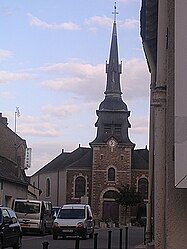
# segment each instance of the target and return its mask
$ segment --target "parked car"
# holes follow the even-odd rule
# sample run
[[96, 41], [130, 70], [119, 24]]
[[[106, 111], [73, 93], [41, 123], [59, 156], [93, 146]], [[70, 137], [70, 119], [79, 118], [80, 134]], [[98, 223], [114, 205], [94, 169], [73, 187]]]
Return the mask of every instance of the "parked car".
[[61, 207], [57, 206], [53, 206], [52, 209], [52, 215], [56, 217], [58, 213], [58, 211], [59, 211]]
[[64, 238], [67, 236], [80, 236], [84, 239], [86, 239], [88, 234], [90, 238], [93, 238], [94, 230], [94, 222], [93, 217], [90, 206], [89, 205], [81, 204], [66, 204], [68, 205], [63, 205], [59, 211], [57, 217], [54, 218], [53, 229], [53, 238], [54, 240], [58, 239], [58, 236], [62, 236]]
[[19, 223], [16, 215], [14, 211], [8, 207], [0, 206], [0, 249], [9, 247], [13, 247], [13, 249], [20, 249], [22, 246], [22, 232], [21, 227]]
[[41, 235], [45, 235], [46, 233], [51, 234], [52, 232], [53, 219], [52, 214], [52, 203], [48, 201], [35, 200], [21, 199], [15, 199], [13, 203], [13, 210], [15, 211], [22, 229], [23, 233], [40, 233]]

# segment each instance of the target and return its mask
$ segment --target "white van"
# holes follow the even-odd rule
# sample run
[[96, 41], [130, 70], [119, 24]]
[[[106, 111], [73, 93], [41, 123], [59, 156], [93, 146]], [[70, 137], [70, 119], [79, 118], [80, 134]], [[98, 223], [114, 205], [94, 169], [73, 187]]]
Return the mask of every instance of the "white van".
[[61, 236], [64, 238], [67, 236], [81, 236], [85, 240], [88, 234], [90, 238], [93, 238], [94, 230], [94, 222], [93, 217], [90, 206], [89, 205], [81, 204], [68, 204], [61, 207], [61, 208], [58, 213], [57, 217], [54, 217], [53, 232], [53, 239], [55, 240], [59, 237], [57, 236]]
[[52, 203], [47, 201], [32, 200], [24, 199], [26, 200], [20, 199], [15, 199], [13, 203], [13, 209], [16, 213], [17, 216], [23, 232], [38, 232], [43, 235], [47, 232], [49, 235], [52, 231], [53, 222], [52, 209]]

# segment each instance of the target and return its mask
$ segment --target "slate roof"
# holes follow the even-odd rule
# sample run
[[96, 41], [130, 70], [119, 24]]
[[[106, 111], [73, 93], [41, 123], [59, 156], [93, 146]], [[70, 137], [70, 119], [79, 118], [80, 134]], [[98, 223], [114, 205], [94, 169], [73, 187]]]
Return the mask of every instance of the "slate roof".
[[63, 152], [55, 158], [45, 166], [35, 173], [34, 175], [37, 174], [43, 174], [49, 172], [53, 172], [67, 168], [72, 168], [81, 167], [91, 168], [92, 162], [92, 149], [90, 148], [78, 147], [77, 149], [72, 152]]
[[130, 116], [130, 112], [127, 107], [126, 103], [123, 101], [122, 96], [120, 80], [120, 76], [122, 72], [122, 63], [119, 64], [118, 48], [117, 33], [117, 27], [116, 20], [114, 20], [112, 33], [112, 37], [109, 58], [109, 62], [106, 66], [107, 80], [106, 87], [106, 91], [104, 92], [105, 96], [104, 100], [99, 104], [99, 110], [96, 110], [96, 114], [98, 118], [94, 126], [97, 128], [97, 135], [95, 139], [89, 144], [92, 146], [98, 144], [103, 144], [109, 139], [111, 135], [115, 137], [116, 136], [118, 143], [129, 145], [134, 147], [134, 144], [130, 140], [128, 133], [128, 129], [130, 128], [130, 124], [128, 118]]
[[[72, 152], [63, 152], [42, 168], [34, 174], [33, 175], [43, 174], [51, 172], [56, 172], [65, 169], [86, 169], [91, 170], [92, 166], [92, 163], [93, 153], [91, 148], [79, 147]], [[148, 169], [148, 153], [149, 153], [147, 149], [136, 149], [138, 150], [134, 150], [133, 154], [132, 163], [132, 169]]]
[[18, 177], [18, 172], [16, 166], [16, 164], [8, 159], [4, 157], [0, 156], [0, 179], [24, 185], [28, 185], [28, 183], [26, 179], [26, 177], [23, 170], [21, 170], [20, 174]]
[[92, 149], [90, 148], [85, 148], [87, 149], [83, 152], [86, 153], [81, 156], [83, 157], [80, 157], [80, 159], [76, 161], [70, 165], [69, 165], [68, 169], [71, 168], [75, 169], [76, 168], [81, 169], [79, 168], [84, 169], [90, 169], [91, 171], [92, 165], [92, 160], [93, 156]]
[[[143, 0], [142, 3], [141, 11], [140, 16], [140, 32], [143, 43], [144, 44], [145, 43], [149, 50], [150, 55], [151, 53], [151, 58], [154, 63], [156, 64], [157, 60], [157, 39], [158, 19], [158, 0]], [[148, 63], [149, 68], [150, 67], [149, 63], [148, 56], [146, 55]], [[145, 49], [145, 54], [147, 53], [147, 49]]]
[[141, 170], [141, 169], [148, 170], [149, 168], [149, 163], [148, 165], [149, 159], [149, 152], [146, 147], [145, 149], [138, 149], [133, 151], [132, 160], [132, 169]]
[[127, 111], [127, 106], [123, 101], [121, 98], [113, 96], [112, 97], [110, 96], [106, 96], [104, 100], [103, 100], [99, 106], [99, 110], [114, 110]]

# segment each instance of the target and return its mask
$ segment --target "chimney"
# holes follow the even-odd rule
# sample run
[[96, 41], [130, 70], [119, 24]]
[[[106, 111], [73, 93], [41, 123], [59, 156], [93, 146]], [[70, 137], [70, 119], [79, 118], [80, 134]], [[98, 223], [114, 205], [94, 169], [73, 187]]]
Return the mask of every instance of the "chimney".
[[4, 125], [8, 126], [8, 123], [7, 118], [2, 116], [2, 113], [0, 113], [0, 123], [4, 124]]

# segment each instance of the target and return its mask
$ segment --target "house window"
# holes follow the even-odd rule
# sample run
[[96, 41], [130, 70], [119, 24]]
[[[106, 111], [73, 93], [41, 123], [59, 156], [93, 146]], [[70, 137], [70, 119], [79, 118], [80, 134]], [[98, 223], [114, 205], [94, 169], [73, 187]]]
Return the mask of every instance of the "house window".
[[46, 183], [46, 197], [49, 197], [50, 196], [51, 186], [50, 180], [51, 179], [47, 178]]
[[108, 169], [108, 181], [115, 181], [115, 169], [112, 167]]
[[148, 180], [145, 178], [140, 178], [138, 182], [138, 190], [142, 195], [143, 199], [148, 199]]
[[80, 198], [81, 196], [85, 196], [86, 192], [86, 181], [84, 177], [82, 176], [78, 176], [75, 181], [75, 198]]

